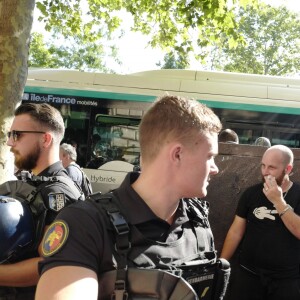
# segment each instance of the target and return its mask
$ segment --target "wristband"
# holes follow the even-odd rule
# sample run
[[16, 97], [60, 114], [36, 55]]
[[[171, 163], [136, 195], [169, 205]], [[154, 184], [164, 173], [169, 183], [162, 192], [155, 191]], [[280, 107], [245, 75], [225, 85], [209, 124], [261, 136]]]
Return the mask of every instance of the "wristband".
[[288, 210], [292, 210], [293, 211], [294, 210], [288, 203], [286, 207], [279, 215], [279, 217], [282, 217]]

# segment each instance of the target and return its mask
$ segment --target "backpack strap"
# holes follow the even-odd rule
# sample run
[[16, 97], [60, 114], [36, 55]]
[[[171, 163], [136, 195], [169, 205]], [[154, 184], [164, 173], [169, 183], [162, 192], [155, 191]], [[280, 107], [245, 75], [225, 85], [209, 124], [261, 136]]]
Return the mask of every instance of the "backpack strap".
[[105, 211], [112, 226], [115, 238], [115, 242], [114, 247], [117, 253], [116, 259], [117, 261], [117, 271], [114, 292], [111, 299], [114, 300], [124, 300], [128, 298], [127, 288], [126, 284], [127, 280], [127, 272], [128, 268], [127, 263], [127, 254], [131, 248], [131, 244], [129, 240], [129, 235], [130, 229], [128, 224], [122, 213], [120, 212], [119, 205], [119, 201], [116, 196], [112, 193], [108, 193], [103, 195], [100, 193], [95, 193], [91, 195], [87, 198], [93, 201], [90, 201], [102, 213], [101, 207]]
[[82, 177], [82, 179], [81, 188], [84, 193], [86, 197], [92, 194], [92, 188], [90, 180], [82, 169], [78, 164], [74, 163], [73, 163], [69, 165], [69, 166], [77, 168], [81, 173]]
[[76, 163], [72, 163], [68, 166], [75, 167], [82, 173], [83, 176], [83, 171], [81, 167], [77, 164]]
[[32, 175], [27, 182], [30, 182], [37, 183], [36, 190], [34, 194], [28, 195], [27, 199], [29, 202], [33, 200], [36, 194], [42, 190], [47, 184], [52, 183], [61, 182], [67, 186], [69, 187], [74, 187], [74, 189], [72, 188], [72, 191], [76, 192], [76, 196], [77, 200], [85, 200], [85, 197], [82, 191], [72, 179], [68, 177], [60, 175], [50, 176], [49, 177], [45, 176], [38, 176]]
[[69, 178], [61, 175], [52, 176], [48, 177], [44, 176], [31, 176], [27, 181], [28, 184], [32, 184], [36, 188], [30, 192], [26, 197], [26, 201], [27, 201], [33, 213], [37, 216], [36, 221], [36, 227], [35, 238], [33, 246], [33, 249], [37, 249], [44, 233], [45, 222], [48, 211], [44, 205], [44, 201], [38, 198], [42, 197], [40, 193], [48, 184], [54, 183], [61, 182], [72, 189], [72, 192], [76, 193], [77, 200], [85, 200], [84, 195], [77, 185]]

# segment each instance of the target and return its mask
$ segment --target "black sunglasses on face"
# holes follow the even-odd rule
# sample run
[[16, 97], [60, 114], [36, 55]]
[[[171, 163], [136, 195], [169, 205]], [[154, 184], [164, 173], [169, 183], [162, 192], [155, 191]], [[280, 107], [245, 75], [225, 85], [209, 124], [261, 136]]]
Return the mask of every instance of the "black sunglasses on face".
[[9, 140], [11, 136], [14, 142], [16, 142], [20, 137], [23, 133], [33, 133], [40, 134], [44, 134], [47, 132], [39, 131], [21, 131], [13, 130], [7, 133], [8, 138]]

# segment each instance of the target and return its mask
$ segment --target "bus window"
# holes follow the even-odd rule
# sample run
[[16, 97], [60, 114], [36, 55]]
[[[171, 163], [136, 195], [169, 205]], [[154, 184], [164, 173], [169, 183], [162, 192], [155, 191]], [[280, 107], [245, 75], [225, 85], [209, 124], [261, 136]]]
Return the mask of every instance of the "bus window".
[[291, 132], [292, 131], [291, 129], [289, 133], [285, 131], [286, 132], [280, 132], [280, 131], [272, 133], [272, 141], [271, 139], [272, 144], [282, 144], [287, 146], [291, 148], [299, 148], [300, 146], [300, 134]]
[[139, 161], [140, 153], [138, 133], [138, 127], [140, 119], [128, 117], [113, 116], [98, 114], [95, 118], [95, 124], [92, 130], [92, 140], [91, 147], [92, 153], [91, 158], [86, 167], [88, 168], [97, 169], [107, 162], [114, 161], [125, 161], [135, 166], [139, 166]]
[[63, 115], [65, 124], [65, 134], [63, 142], [73, 145], [76, 149], [77, 153], [77, 163], [81, 166], [85, 166], [87, 147], [87, 137], [89, 122], [89, 114], [90, 116], [89, 108], [84, 109], [75, 107], [69, 107], [69, 115]]

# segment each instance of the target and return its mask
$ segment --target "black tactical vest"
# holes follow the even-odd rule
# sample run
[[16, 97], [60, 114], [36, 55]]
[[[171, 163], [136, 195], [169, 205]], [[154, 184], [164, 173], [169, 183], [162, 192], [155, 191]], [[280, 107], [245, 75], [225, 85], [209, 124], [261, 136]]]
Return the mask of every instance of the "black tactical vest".
[[163, 243], [146, 239], [136, 227], [127, 222], [125, 214], [121, 209], [121, 204], [112, 192], [104, 195], [94, 194], [89, 198], [107, 221], [107, 230], [111, 231], [114, 247], [113, 259], [117, 268], [116, 270], [99, 274], [99, 300], [113, 299], [157, 299], [199, 299], [222, 299], [225, 293], [230, 271], [229, 263], [224, 260], [217, 260], [210, 228], [204, 209], [207, 208], [197, 199], [184, 199], [190, 221], [184, 224], [182, 236], [176, 241], [169, 243]]

